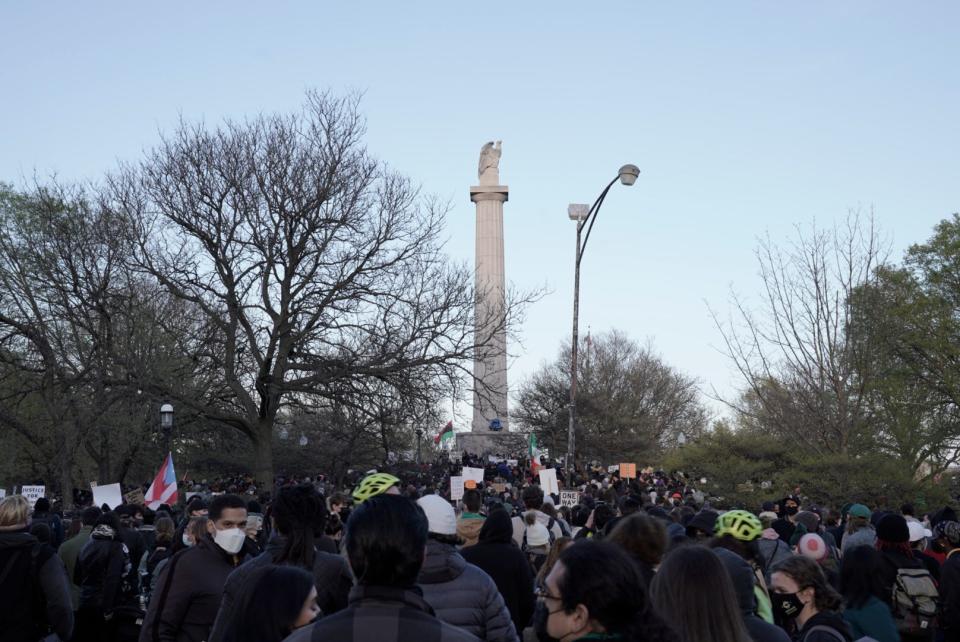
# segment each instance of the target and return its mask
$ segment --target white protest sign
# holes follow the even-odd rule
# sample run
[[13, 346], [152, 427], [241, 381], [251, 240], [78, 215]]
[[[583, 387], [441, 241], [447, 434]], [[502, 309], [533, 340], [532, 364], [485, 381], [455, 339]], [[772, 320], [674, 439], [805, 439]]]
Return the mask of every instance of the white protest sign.
[[619, 469], [619, 464], [615, 464], [607, 467], [607, 471], [610, 473], [618, 473], [620, 468]]
[[495, 455], [490, 455], [489, 454], [488, 459], [490, 463], [499, 463], [505, 460], [502, 459], [502, 458], [494, 456]]
[[45, 496], [45, 485], [36, 485], [34, 486], [21, 486], [20, 494], [24, 496], [29, 502], [31, 510], [32, 511], [38, 499]]
[[464, 466], [462, 470], [462, 475], [465, 480], [470, 479], [474, 480], [477, 484], [483, 483], [484, 479], [484, 468], [473, 468]]
[[518, 464], [518, 460], [516, 459], [507, 459], [506, 461], [509, 467], [516, 467]]
[[451, 494], [451, 500], [455, 501], [462, 500], [464, 493], [464, 483], [465, 479], [464, 476], [450, 476]]
[[93, 504], [98, 507], [107, 504], [111, 510], [122, 504], [123, 500], [121, 488], [119, 482], [114, 484], [100, 485], [92, 487], [93, 495]]
[[560, 505], [563, 506], [573, 507], [579, 504], [580, 493], [576, 491], [560, 491]]
[[6, 489], [0, 488], [0, 499], [2, 499], [6, 497]]
[[539, 471], [540, 485], [545, 493], [556, 494], [560, 492], [559, 486], [556, 473], [556, 469], [543, 469]]

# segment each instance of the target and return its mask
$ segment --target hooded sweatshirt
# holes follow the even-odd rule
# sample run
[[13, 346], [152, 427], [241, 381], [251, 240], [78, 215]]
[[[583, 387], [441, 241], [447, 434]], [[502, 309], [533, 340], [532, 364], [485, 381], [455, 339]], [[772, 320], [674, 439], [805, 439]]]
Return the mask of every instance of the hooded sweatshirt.
[[726, 549], [715, 547], [714, 551], [726, 568], [732, 580], [743, 621], [751, 637], [754, 642], [790, 642], [789, 636], [780, 628], [765, 621], [756, 614], [757, 605], [754, 590], [754, 575], [752, 567], [738, 555]]
[[480, 531], [478, 544], [462, 550], [461, 554], [466, 561], [477, 566], [493, 579], [505, 602], [518, 634], [520, 635], [531, 619], [535, 605], [534, 592], [534, 578], [528, 559], [512, 541], [512, 524], [509, 516], [504, 510], [493, 510], [485, 521]]

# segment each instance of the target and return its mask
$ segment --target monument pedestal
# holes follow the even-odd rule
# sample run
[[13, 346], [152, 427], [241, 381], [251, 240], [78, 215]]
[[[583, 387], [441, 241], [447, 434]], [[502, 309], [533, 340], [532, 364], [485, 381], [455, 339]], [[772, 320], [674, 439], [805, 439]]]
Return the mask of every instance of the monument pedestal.
[[517, 432], [496, 432], [487, 431], [483, 432], [462, 432], [456, 434], [456, 450], [461, 454], [465, 452], [476, 455], [493, 455], [513, 457], [525, 455], [528, 450], [528, 434]]

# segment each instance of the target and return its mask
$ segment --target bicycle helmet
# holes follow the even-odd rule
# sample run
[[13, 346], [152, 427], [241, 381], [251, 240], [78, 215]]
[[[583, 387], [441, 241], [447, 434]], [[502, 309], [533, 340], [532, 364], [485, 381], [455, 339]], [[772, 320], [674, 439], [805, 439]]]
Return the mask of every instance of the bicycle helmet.
[[715, 535], [719, 537], [728, 534], [741, 541], [748, 542], [755, 540], [761, 536], [763, 529], [761, 521], [753, 514], [744, 510], [733, 510], [720, 515], [717, 519], [715, 526]]
[[396, 477], [387, 473], [373, 473], [364, 478], [353, 492], [352, 496], [356, 502], [360, 503], [370, 498], [384, 493], [391, 487], [400, 483], [400, 480]]

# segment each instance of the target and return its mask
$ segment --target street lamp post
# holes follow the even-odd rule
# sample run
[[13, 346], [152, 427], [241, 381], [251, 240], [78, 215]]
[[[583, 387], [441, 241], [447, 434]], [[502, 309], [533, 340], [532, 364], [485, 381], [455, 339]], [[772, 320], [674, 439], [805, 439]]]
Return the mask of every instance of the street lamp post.
[[[571, 375], [568, 438], [566, 464], [566, 475], [569, 484], [572, 479], [576, 449], [576, 438], [575, 433], [578, 354], [578, 328], [580, 277], [580, 266], [584, 251], [598, 213], [609, 191], [618, 179], [624, 186], [632, 186], [641, 172], [636, 165], [628, 164], [621, 167], [617, 175], [604, 189], [590, 208], [585, 205], [571, 204], [568, 209], [568, 217], [576, 222], [576, 244], [575, 267], [573, 319], [571, 354]], [[586, 233], [581, 243], [582, 234], [585, 227]]]
[[168, 403], [164, 403], [160, 408], [160, 421], [161, 429], [163, 434], [164, 452], [165, 455], [170, 452], [170, 442], [174, 419], [174, 409], [172, 405]]
[[416, 461], [418, 465], [421, 463], [421, 442], [423, 434], [423, 430], [420, 428], [416, 428], [415, 432], [417, 439], [417, 453], [416, 457], [417, 457]]

